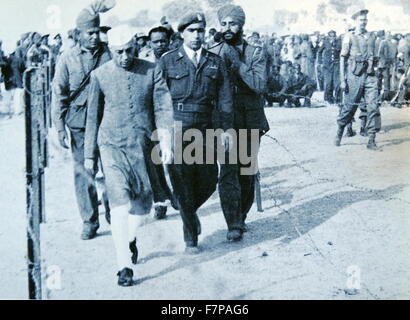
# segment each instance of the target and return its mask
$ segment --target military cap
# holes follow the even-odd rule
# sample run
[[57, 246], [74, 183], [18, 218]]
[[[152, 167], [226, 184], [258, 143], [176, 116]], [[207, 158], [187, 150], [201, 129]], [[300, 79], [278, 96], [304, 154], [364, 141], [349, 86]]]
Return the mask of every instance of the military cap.
[[332, 34], [336, 36], [336, 31], [332, 30], [328, 32], [328, 36], [331, 36]]
[[195, 13], [190, 13], [184, 16], [181, 20], [178, 26], [178, 30], [179, 32], [183, 32], [188, 26], [194, 23], [199, 23], [203, 22], [205, 25], [206, 27], [206, 21], [205, 16], [203, 13], [199, 12], [193, 12]]
[[61, 38], [60, 39], [62, 38], [61, 33], [60, 35], [59, 33], [55, 35], [53, 39]]
[[353, 20], [357, 18], [359, 16], [363, 15], [367, 15], [369, 11], [370, 10], [365, 9], [361, 9], [363, 10], [360, 10], [354, 13], [351, 17]]
[[231, 17], [232, 18], [241, 25], [243, 26], [245, 24], [246, 16], [244, 11], [242, 7], [235, 5], [229, 4], [220, 8], [217, 13], [218, 17], [218, 18], [220, 22], [227, 17]]
[[90, 6], [82, 10], [78, 16], [76, 20], [76, 26], [78, 30], [82, 31], [87, 30], [92, 28], [96, 28], [100, 27], [100, 18], [99, 14], [107, 11], [113, 8], [116, 4], [116, 0], [95, 0]]
[[252, 33], [251, 37], [258, 37], [259, 39], [260, 35], [259, 33], [255, 31], [255, 32]]
[[100, 18], [99, 14], [92, 13], [88, 10], [87, 9], [83, 9], [78, 16], [76, 20], [76, 25], [77, 29], [82, 31], [87, 30], [92, 28], [96, 28], [100, 27]]
[[48, 38], [49, 38], [50, 35], [48, 34], [46, 34], [42, 36], [41, 39]]

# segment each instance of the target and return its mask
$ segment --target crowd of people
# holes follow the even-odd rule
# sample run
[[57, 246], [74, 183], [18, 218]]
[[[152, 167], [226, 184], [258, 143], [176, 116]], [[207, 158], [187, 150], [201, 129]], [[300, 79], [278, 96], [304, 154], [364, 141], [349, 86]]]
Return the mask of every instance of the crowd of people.
[[[117, 254], [119, 286], [129, 286], [134, 283], [132, 265], [138, 262], [137, 231], [146, 215], [154, 208], [156, 219], [165, 219], [169, 205], [180, 211], [187, 254], [199, 254], [198, 240], [202, 227], [196, 212], [217, 189], [227, 226], [227, 241], [241, 241], [247, 229], [246, 219], [254, 201], [256, 172], [242, 173], [251, 166], [237, 153], [232, 157], [232, 149], [246, 140], [245, 153], [257, 157], [260, 139], [270, 130], [264, 109], [274, 105], [290, 107], [312, 107], [311, 98], [315, 91], [324, 91], [325, 102], [340, 107], [335, 145], [340, 146], [345, 127], [352, 136], [351, 125], [358, 107], [361, 112], [361, 134], [369, 136], [368, 149], [376, 150], [375, 136], [381, 126], [379, 106], [384, 99], [396, 106], [404, 106], [410, 94], [410, 36], [381, 31], [371, 32], [366, 31], [368, 10], [362, 9], [353, 15], [345, 33], [338, 36], [334, 30], [325, 35], [316, 32], [311, 35], [261, 36], [255, 31], [247, 37], [244, 33], [246, 14], [240, 6], [226, 5], [217, 10], [220, 27], [207, 30], [206, 17], [201, 11], [182, 16], [175, 32], [165, 16], [147, 35], [136, 33], [130, 25], [100, 26], [100, 14], [109, 10], [102, 1], [94, 1], [92, 5], [81, 11], [76, 20], [76, 28], [69, 31], [67, 43], [63, 48], [61, 35], [55, 35], [53, 46], [48, 43], [49, 35], [41, 35], [35, 32], [24, 34], [18, 42], [16, 50], [7, 57], [0, 49], [0, 61], [4, 85], [3, 96], [9, 92], [9, 113], [21, 113], [21, 105], [12, 109], [11, 104], [23, 90], [23, 72], [29, 68], [47, 65], [51, 68], [53, 121], [62, 147], [72, 149], [76, 197], [83, 224], [81, 239], [86, 240], [94, 239], [100, 226], [95, 176], [98, 170], [104, 175], [109, 204], [106, 209]], [[204, 136], [209, 129], [221, 129], [218, 137], [224, 149], [224, 161], [172, 161], [195, 144], [202, 155], [216, 146], [193, 136], [185, 136], [194, 130]], [[184, 136], [179, 151], [175, 142], [178, 136]], [[157, 147], [160, 151], [156, 162], [152, 157], [152, 152]], [[171, 187], [166, 180], [168, 174]], [[238, 134], [245, 129], [245, 135]]]

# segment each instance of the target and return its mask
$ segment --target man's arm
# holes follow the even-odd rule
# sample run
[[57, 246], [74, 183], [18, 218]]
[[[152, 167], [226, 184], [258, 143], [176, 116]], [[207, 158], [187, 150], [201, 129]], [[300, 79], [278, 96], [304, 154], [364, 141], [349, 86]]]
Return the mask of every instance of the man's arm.
[[267, 76], [268, 63], [265, 52], [261, 49], [257, 48], [253, 54], [252, 61], [250, 65], [248, 65], [244, 62], [240, 62], [238, 72], [241, 78], [248, 86], [252, 90], [259, 94], [265, 93], [267, 88]]
[[64, 56], [61, 56], [57, 64], [55, 75], [53, 82], [53, 101], [52, 105], [53, 109], [53, 117], [55, 125], [58, 132], [65, 131], [65, 119], [69, 106], [70, 85], [69, 82], [69, 74], [66, 60]]
[[219, 70], [220, 73], [218, 83], [218, 88], [217, 103], [216, 107], [220, 115], [222, 129], [226, 131], [227, 130], [233, 128], [233, 122], [234, 118], [233, 113], [234, 112], [233, 105], [232, 84], [229, 78], [228, 72], [225, 64], [221, 59]]
[[267, 89], [268, 67], [268, 60], [266, 54], [264, 50], [260, 48], [256, 48], [253, 54], [251, 62], [249, 65], [241, 59], [239, 51], [234, 47], [228, 45], [228, 52], [229, 58], [231, 65], [230, 67], [234, 72], [237, 77], [241, 78], [244, 83], [253, 91], [259, 94], [265, 93]]
[[156, 127], [159, 129], [168, 129], [172, 127], [173, 121], [173, 105], [172, 98], [163, 74], [163, 71], [160, 65], [157, 65], [154, 71], [153, 77], [154, 87], [153, 94], [154, 110]]
[[161, 63], [157, 65], [153, 73], [153, 94], [154, 114], [157, 133], [157, 137], [159, 141], [162, 155], [161, 158], [163, 164], [167, 164], [171, 163], [173, 157], [172, 152], [172, 138], [173, 116], [173, 103], [171, 94], [166, 83]]
[[97, 143], [98, 131], [101, 120], [101, 116], [104, 108], [104, 96], [99, 84], [97, 77], [92, 72], [90, 80], [90, 86], [88, 94], [87, 109], [87, 114], [85, 135], [84, 144], [84, 158], [95, 161], [97, 160], [96, 157]]
[[350, 34], [348, 33], [344, 36], [341, 48], [340, 63], [340, 82], [341, 80], [340, 88], [344, 91], [347, 87], [346, 77], [345, 73], [347, 61], [349, 56], [351, 47], [351, 43]]

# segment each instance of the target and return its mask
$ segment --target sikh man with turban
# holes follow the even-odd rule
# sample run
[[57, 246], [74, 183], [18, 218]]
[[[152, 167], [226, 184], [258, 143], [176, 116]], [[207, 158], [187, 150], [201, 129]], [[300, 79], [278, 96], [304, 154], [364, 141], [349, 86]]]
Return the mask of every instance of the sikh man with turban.
[[111, 55], [106, 45], [102, 44], [100, 40], [100, 18], [99, 13], [107, 11], [116, 4], [111, 0], [94, 1], [88, 8], [82, 10], [76, 20], [76, 28], [79, 32], [79, 43], [62, 54], [57, 63], [55, 76], [53, 82], [53, 117], [60, 144], [65, 149], [69, 148], [67, 144], [68, 138], [66, 127], [68, 127], [70, 134], [71, 149], [74, 162], [74, 169], [75, 191], [78, 206], [83, 224], [83, 228], [81, 236], [82, 240], [89, 240], [95, 238], [99, 226], [98, 197], [94, 180], [88, 176], [84, 167], [84, 142], [87, 102], [88, 97], [90, 72], [110, 60]]
[[[161, 71], [154, 63], [135, 58], [135, 45], [133, 39], [135, 33], [128, 25], [121, 25], [108, 31], [109, 46], [113, 59], [91, 73], [91, 80], [88, 99], [88, 108], [85, 137], [85, 167], [90, 174], [94, 174], [97, 150], [99, 150], [106, 183], [106, 187], [111, 208], [111, 229], [117, 255], [118, 271], [118, 286], [133, 286], [133, 274], [132, 265], [137, 263], [138, 252], [136, 244], [137, 228], [142, 225], [143, 217], [150, 213], [153, 201], [149, 172], [154, 170], [151, 156], [154, 145], [151, 140], [153, 133], [157, 132], [163, 162], [167, 163], [172, 159], [171, 142], [171, 135], [173, 122], [172, 101], [170, 93]], [[161, 160], [158, 153], [157, 159]]]
[[[232, 5], [226, 5], [218, 10], [218, 18], [222, 28], [224, 41], [208, 50], [221, 56], [226, 63], [232, 84], [234, 111], [234, 130], [247, 129], [247, 154], [252, 148], [251, 144], [259, 144], [260, 137], [269, 130], [269, 125], [264, 112], [264, 95], [267, 89], [268, 69], [268, 61], [267, 57], [262, 49], [248, 44], [243, 38], [243, 27], [245, 23], [245, 13], [240, 6]], [[222, 209], [226, 218], [238, 221], [238, 216], [240, 224], [231, 224], [231, 229], [227, 236], [229, 241], [241, 241], [243, 232], [247, 231], [245, 221], [254, 201], [256, 173], [244, 175], [242, 169], [250, 166], [241, 162], [239, 158], [237, 164], [222, 164], [219, 180], [219, 191]], [[259, 130], [258, 140], [251, 139], [250, 128]], [[217, 123], [219, 115], [216, 111], [214, 118]], [[257, 153], [252, 155], [257, 159]]]

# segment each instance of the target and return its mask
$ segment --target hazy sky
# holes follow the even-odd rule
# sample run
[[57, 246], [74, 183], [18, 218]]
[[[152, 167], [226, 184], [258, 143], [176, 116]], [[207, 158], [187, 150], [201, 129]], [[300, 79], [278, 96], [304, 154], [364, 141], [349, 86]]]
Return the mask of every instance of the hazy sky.
[[[74, 26], [76, 16], [81, 9], [91, 2], [90, 0], [1, 0], [0, 9], [0, 18], [1, 24], [0, 37], [3, 41], [6, 51], [13, 49], [21, 34], [28, 31], [37, 31], [41, 33], [49, 33], [53, 35], [60, 32], [66, 34], [66, 31]], [[275, 10], [284, 9], [292, 11], [299, 11], [303, 9], [309, 12], [309, 16], [304, 19], [306, 21], [299, 21], [298, 26], [293, 27], [293, 32], [310, 32], [318, 27], [315, 19], [316, 9], [319, 3], [329, 1], [326, 0], [236, 0], [235, 2], [243, 6], [247, 15], [247, 26], [251, 28], [258, 28], [258, 26], [267, 25], [271, 22]], [[105, 14], [103, 20], [114, 14], [125, 18], [130, 18], [141, 9], [150, 9], [155, 18], [159, 20], [161, 6], [170, 0], [117, 0], [117, 7]], [[395, 1], [393, 0], [364, 0], [369, 7], [374, 12], [392, 17], [392, 23], [397, 23], [400, 19], [407, 28], [409, 19], [403, 19], [402, 7], [387, 7], [381, 4], [384, 1]], [[386, 26], [386, 20], [384, 16], [376, 21], [378, 25], [373, 24], [374, 28]], [[323, 26], [330, 29], [335, 26]], [[370, 19], [371, 24], [377, 19]]]

